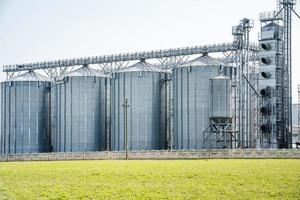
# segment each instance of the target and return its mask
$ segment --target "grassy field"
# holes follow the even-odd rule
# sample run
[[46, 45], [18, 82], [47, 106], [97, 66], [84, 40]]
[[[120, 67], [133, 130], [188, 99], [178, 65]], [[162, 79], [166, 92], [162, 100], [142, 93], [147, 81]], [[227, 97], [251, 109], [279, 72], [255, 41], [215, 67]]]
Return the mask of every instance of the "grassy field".
[[181, 160], [179, 161], [73, 161], [51, 162], [26, 162], [0, 163], [0, 199], [244, 199], [300, 199], [300, 160]]

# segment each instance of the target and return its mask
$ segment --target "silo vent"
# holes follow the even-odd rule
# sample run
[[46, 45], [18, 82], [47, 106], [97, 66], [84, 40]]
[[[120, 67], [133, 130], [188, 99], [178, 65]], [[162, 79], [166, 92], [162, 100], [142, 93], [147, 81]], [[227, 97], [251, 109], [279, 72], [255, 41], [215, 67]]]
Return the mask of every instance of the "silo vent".
[[262, 124], [260, 128], [262, 132], [267, 133], [271, 133], [271, 129], [272, 129], [270, 124], [263, 124], [263, 126]]
[[261, 58], [261, 62], [266, 65], [272, 64], [271, 63], [271, 59], [269, 58]]
[[262, 77], [268, 79], [266, 78], [270, 78], [271, 77], [271, 73], [267, 72], [261, 72]]
[[267, 106], [263, 106], [265, 107], [261, 107], [260, 112], [264, 115], [270, 115], [271, 113], [271, 108]]
[[272, 46], [270, 44], [262, 43], [261, 46], [261, 48], [265, 50], [265, 51], [269, 51], [270, 50]]
[[269, 88], [265, 88], [261, 90], [260, 93], [262, 97], [270, 97], [271, 93], [270, 89]]

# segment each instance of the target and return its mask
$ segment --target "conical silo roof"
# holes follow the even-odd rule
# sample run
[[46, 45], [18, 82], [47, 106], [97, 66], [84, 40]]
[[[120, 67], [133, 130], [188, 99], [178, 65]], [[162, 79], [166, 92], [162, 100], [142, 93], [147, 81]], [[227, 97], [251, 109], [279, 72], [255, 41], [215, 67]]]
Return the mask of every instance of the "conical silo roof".
[[191, 67], [196, 66], [194, 67], [199, 66], [219, 66], [223, 64], [222, 62], [214, 58], [207, 55], [202, 55], [204, 56], [201, 56], [182, 65], [179, 67]]
[[[42, 81], [47, 82], [51, 80], [45, 76], [42, 75], [36, 72], [32, 71], [29, 71], [25, 73], [15, 77], [8, 80], [6, 81]], [[4, 82], [6, 82], [5, 80]]]
[[225, 79], [229, 80], [230, 79], [226, 76], [222, 74], [219, 75], [213, 78], [215, 80]]
[[126, 68], [120, 70], [115, 73], [126, 72], [158, 72], [167, 73], [167, 71], [156, 66], [151, 64], [144, 61], [141, 61], [137, 63]]
[[59, 77], [59, 78], [70, 77], [107, 77], [107, 75], [89, 67], [90, 66], [84, 66], [80, 68], [70, 72], [64, 74]]

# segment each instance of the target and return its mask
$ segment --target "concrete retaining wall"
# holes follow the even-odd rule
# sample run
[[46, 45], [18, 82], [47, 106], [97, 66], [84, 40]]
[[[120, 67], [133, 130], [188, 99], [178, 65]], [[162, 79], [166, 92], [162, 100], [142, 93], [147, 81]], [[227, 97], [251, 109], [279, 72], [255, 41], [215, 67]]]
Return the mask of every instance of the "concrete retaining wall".
[[[129, 151], [129, 159], [136, 160], [166, 159], [268, 159], [272, 158], [283, 159], [300, 159], [300, 150], [197, 150], [193, 151]], [[112, 152], [105, 151], [101, 152], [87, 152], [65, 153], [51, 153], [29, 154], [2, 155], [0, 155], [0, 162], [25, 161], [46, 161], [69, 160], [118, 160], [125, 159], [126, 155], [125, 152]]]

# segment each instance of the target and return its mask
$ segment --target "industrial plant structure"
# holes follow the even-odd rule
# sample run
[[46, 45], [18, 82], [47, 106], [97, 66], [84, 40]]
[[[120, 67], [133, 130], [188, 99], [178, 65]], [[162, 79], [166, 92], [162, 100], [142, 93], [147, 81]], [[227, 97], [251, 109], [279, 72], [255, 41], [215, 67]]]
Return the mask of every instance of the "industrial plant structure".
[[[7, 73], [7, 81], [1, 82], [0, 103], [0, 154], [52, 152], [116, 151], [139, 150], [178, 150], [238, 148], [265, 148], [269, 149], [292, 148], [292, 95], [291, 74], [292, 70], [291, 25], [293, 13], [300, 18], [294, 9], [295, 0], [279, 0], [276, 11], [260, 14], [261, 30], [257, 44], [250, 42], [249, 35], [254, 25], [253, 20], [245, 18], [232, 28], [233, 42], [227, 43], [171, 49], [72, 59], [3, 66], [3, 71]], [[47, 78], [39, 74], [43, 73]]]

